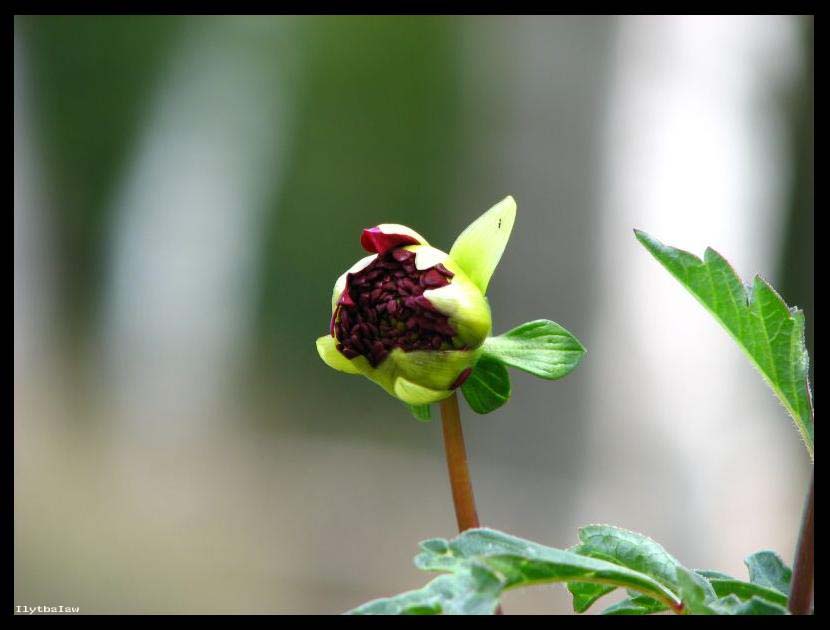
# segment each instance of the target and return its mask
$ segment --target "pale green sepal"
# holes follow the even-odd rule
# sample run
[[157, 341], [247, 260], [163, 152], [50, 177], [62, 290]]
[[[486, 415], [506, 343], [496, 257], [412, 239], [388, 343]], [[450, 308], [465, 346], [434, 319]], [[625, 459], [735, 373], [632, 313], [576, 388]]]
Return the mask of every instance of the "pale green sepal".
[[465, 369], [474, 365], [481, 354], [480, 350], [465, 351], [459, 350], [435, 351], [420, 351], [404, 352], [397, 348], [390, 356], [395, 363], [398, 374], [427, 388], [438, 390], [449, 390], [451, 386]]
[[414, 383], [403, 377], [398, 377], [394, 383], [394, 395], [404, 402], [410, 405], [423, 405], [437, 402], [450, 396], [453, 391], [445, 390], [433, 390]]
[[407, 407], [413, 416], [418, 420], [422, 422], [427, 422], [431, 421], [431, 411], [429, 405], [411, 405], [405, 403]]
[[[336, 340], [329, 335], [324, 335], [316, 340], [316, 344], [317, 350], [322, 360], [330, 367], [336, 370], [350, 374], [360, 374], [365, 373], [366, 369], [371, 369], [364, 357], [357, 357], [351, 360], [347, 359], [343, 354], [336, 349]], [[366, 366], [361, 366], [360, 359]]]
[[512, 196], [508, 196], [482, 215], [465, 229], [457, 238], [449, 253], [450, 257], [459, 264], [473, 283], [485, 294], [489, 281], [500, 259], [508, 241], [515, 221], [516, 203]]
[[489, 338], [485, 341], [484, 350], [486, 354], [497, 359], [506, 365], [523, 370], [541, 378], [553, 380], [562, 378], [575, 369], [587, 351], [577, 338], [561, 326], [549, 320], [535, 320], [521, 325], [499, 336]]

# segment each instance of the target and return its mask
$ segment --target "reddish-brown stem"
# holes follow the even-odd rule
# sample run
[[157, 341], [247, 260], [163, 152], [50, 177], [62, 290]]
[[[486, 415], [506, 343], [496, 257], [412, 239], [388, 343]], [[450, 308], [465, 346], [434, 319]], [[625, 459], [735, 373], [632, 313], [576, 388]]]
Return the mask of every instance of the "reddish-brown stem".
[[804, 508], [801, 527], [795, 555], [789, 602], [789, 609], [792, 615], [805, 615], [811, 613], [813, 594], [814, 559], [814, 474], [811, 470], [811, 480]]
[[[480, 526], [474, 498], [460, 416], [457, 394], [454, 392], [450, 397], [441, 401], [440, 406], [442, 419], [445, 450], [451, 489], [459, 532]], [[496, 609], [495, 614], [499, 615], [504, 614], [500, 605]]]
[[450, 397], [440, 402], [446, 458], [453, 500], [459, 532], [479, 527], [479, 522], [475, 505], [473, 490], [468, 467], [466, 450], [460, 418], [457, 394], [453, 393]]

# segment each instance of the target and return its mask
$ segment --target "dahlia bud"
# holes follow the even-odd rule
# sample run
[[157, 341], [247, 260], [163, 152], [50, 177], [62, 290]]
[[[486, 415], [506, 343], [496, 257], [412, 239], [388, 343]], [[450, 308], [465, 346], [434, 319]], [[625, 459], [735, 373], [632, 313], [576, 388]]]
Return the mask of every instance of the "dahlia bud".
[[372, 254], [359, 261], [338, 278], [333, 291], [329, 334], [317, 339], [317, 349], [322, 359], [331, 367], [344, 372], [364, 375], [407, 404], [424, 405], [449, 397], [468, 377], [481, 354], [492, 328], [491, 312], [485, 294], [487, 285], [507, 242], [515, 216], [515, 202], [509, 197], [482, 216], [460, 235], [449, 254], [430, 246], [420, 234], [403, 225], [384, 224], [364, 230], [360, 240], [362, 247]]

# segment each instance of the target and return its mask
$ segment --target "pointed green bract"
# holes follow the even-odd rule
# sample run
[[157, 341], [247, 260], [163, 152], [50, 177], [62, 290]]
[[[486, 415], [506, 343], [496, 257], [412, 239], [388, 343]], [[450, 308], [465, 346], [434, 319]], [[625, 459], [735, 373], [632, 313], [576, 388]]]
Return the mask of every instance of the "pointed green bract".
[[813, 411], [808, 373], [809, 360], [804, 341], [804, 315], [798, 308], [790, 308], [767, 282], [757, 275], [750, 289], [745, 288], [736, 273], [725, 259], [711, 248], [707, 248], [703, 261], [690, 253], [664, 245], [644, 232], [634, 230], [638, 239], [654, 257], [692, 293], [728, 331], [761, 374], [791, 416], [802, 437], [811, 458], [813, 457]]
[[462, 393], [473, 411], [480, 414], [487, 414], [501, 407], [509, 400], [511, 393], [511, 386], [508, 372], [502, 363], [484, 354], [478, 361], [469, 377], [464, 382], [461, 387]]
[[504, 251], [514, 224], [516, 212], [516, 203], [512, 197], [508, 196], [482, 215], [465, 229], [458, 237], [449, 252], [450, 258], [458, 264], [481, 291], [485, 294], [491, 277]]
[[541, 319], [525, 323], [501, 335], [486, 339], [484, 347], [485, 353], [496, 358], [506, 365], [523, 370], [541, 378], [552, 380], [562, 378], [575, 369], [587, 351], [575, 336], [553, 321]]

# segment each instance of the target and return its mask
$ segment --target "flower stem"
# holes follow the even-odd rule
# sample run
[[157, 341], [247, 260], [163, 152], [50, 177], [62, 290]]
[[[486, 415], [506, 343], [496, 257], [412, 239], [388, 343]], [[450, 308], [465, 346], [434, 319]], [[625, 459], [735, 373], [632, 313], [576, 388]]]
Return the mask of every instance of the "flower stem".
[[[470, 476], [457, 396], [455, 392], [450, 397], [440, 402], [445, 450], [451, 488], [459, 532], [480, 526], [476, 508], [472, 485]], [[503, 611], [500, 605], [495, 610], [495, 615], [502, 615]]]
[[450, 482], [459, 532], [480, 526], [476, 509], [472, 485], [470, 477], [457, 397], [455, 392], [450, 397], [440, 402], [445, 450]]
[[792, 615], [806, 615], [811, 613], [813, 593], [814, 559], [814, 473], [812, 470], [809, 489], [804, 508], [800, 533], [796, 549], [789, 601], [789, 609]]

